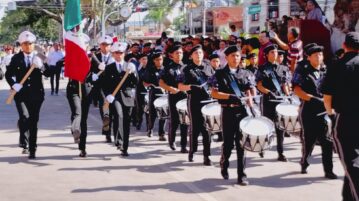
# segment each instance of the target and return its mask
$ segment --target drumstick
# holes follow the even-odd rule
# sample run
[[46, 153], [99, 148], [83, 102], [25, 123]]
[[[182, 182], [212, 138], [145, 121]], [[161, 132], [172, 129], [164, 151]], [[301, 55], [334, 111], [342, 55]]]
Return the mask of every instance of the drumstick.
[[[130, 73], [130, 70], [127, 70], [124, 76], [121, 80], [119, 84], [117, 85], [115, 89], [111, 95], [113, 96], [117, 96], [116, 95], [120, 89]], [[109, 103], [106, 99], [105, 102], [103, 106], [104, 111], [105, 110], [108, 110], [109, 106]]]
[[[30, 68], [22, 79], [19, 84], [23, 85], [32, 72], [35, 68], [35, 66], [33, 63]], [[17, 92], [15, 90], [11, 89], [10, 92], [10, 94], [6, 101], [6, 104], [11, 104], [13, 99]]]
[[217, 100], [213, 99], [209, 99], [211, 100], [206, 100], [199, 102], [202, 103], [206, 103], [217, 102]]
[[322, 116], [327, 114], [326, 110], [325, 112], [319, 113], [318, 112], [317, 116]]

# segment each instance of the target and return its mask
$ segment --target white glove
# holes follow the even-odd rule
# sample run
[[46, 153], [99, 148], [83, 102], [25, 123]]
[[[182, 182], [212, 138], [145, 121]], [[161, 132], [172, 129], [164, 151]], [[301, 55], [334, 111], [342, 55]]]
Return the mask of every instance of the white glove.
[[35, 68], [41, 69], [43, 67], [43, 63], [41, 59], [39, 57], [35, 56], [33, 59], [32, 63]]
[[97, 74], [93, 73], [92, 76], [92, 81], [96, 82], [94, 81], [98, 80], [99, 76]]
[[128, 63], [127, 67], [125, 68], [127, 69], [123, 69], [126, 71], [129, 70], [129, 73], [135, 73], [136, 71], [136, 66], [132, 63]]
[[18, 83], [14, 83], [16, 84], [12, 85], [12, 88], [17, 92], [18, 92], [22, 89], [23, 85]]
[[112, 103], [115, 99], [115, 97], [111, 95], [107, 95], [109, 96], [106, 96], [106, 100], [110, 103]]
[[107, 65], [103, 62], [101, 62], [98, 67], [98, 68], [100, 71], [104, 71], [106, 66]]

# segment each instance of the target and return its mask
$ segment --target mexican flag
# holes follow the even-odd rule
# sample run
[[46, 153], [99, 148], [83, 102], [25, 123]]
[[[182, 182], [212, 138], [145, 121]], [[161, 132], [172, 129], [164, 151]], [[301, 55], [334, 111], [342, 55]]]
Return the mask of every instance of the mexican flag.
[[85, 78], [89, 71], [90, 67], [90, 62], [86, 50], [86, 41], [88, 38], [80, 29], [80, 25], [82, 20], [80, 6], [80, 0], [67, 0], [66, 3], [64, 22], [64, 28], [66, 32], [65, 35], [65, 76], [69, 78], [77, 81], [84, 82]]

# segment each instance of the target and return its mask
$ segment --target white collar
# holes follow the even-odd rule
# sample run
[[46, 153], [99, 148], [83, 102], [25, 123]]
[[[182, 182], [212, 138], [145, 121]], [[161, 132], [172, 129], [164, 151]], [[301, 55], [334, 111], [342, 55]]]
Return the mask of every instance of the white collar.
[[27, 54], [24, 52], [23, 51], [24, 57], [31, 56], [29, 57], [33, 57], [34, 53], [33, 52], [29, 54]]

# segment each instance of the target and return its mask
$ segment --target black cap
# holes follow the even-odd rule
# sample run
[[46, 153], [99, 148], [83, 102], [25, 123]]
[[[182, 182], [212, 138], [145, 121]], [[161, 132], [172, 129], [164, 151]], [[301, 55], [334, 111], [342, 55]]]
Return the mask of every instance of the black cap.
[[272, 44], [270, 45], [265, 48], [263, 49], [265, 50], [263, 50], [265, 54], [268, 54], [271, 50], [278, 49], [278, 46], [276, 44]]
[[303, 47], [304, 54], [305, 53], [307, 56], [307, 50], [311, 48], [312, 47], [317, 46], [317, 43], [310, 43], [306, 45]]
[[306, 53], [308, 56], [309, 56], [314, 53], [318, 52], [322, 52], [324, 48], [325, 47], [317, 45], [315, 46], [314, 46], [308, 49]]
[[241, 60], [245, 60], [247, 57], [247, 55], [245, 54], [241, 54]]
[[236, 45], [232, 45], [232, 46], [227, 47], [224, 52], [226, 56], [227, 56], [232, 53], [235, 52], [240, 52], [241, 51]]
[[189, 55], [190, 55], [194, 54], [192, 53], [200, 49], [202, 49], [202, 45], [197, 45], [193, 47], [189, 53]]
[[209, 60], [216, 59], [214, 58], [219, 58], [219, 55], [215, 53], [214, 53], [209, 56]]
[[346, 46], [350, 47], [356, 50], [358, 50], [359, 48], [359, 32], [350, 32], [346, 34], [345, 41]]
[[182, 46], [180, 45], [175, 45], [169, 49], [168, 52], [171, 53], [172, 53], [182, 48]]
[[278, 55], [284, 55], [285, 53], [285, 51], [283, 50], [278, 50]]

